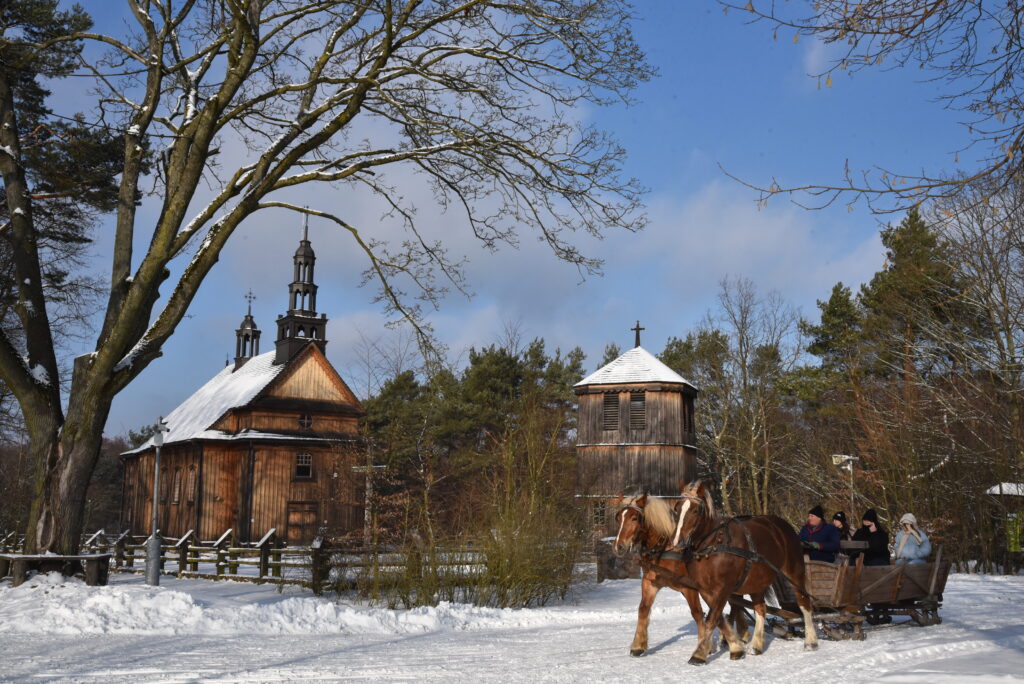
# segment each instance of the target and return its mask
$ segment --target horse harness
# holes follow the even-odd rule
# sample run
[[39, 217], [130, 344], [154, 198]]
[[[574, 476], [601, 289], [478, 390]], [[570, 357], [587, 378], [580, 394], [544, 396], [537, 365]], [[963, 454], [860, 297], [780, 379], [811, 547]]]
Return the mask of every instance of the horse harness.
[[[759, 562], [775, 573], [776, 577], [782, 577], [795, 589], [806, 596], [811, 597], [804, 589], [791, 580], [776, 566], [756, 551], [756, 546], [748, 529], [742, 523], [755, 517], [747, 515], [730, 517], [682, 550], [669, 550], [666, 545], [668, 540], [664, 539], [659, 546], [649, 546], [643, 541], [638, 555], [644, 562], [655, 563], [661, 560], [677, 561], [686, 563], [702, 560], [714, 555], [723, 553], [737, 556], [745, 560], [744, 568], [738, 581], [730, 593], [735, 594], [747, 580], [754, 564]], [[742, 548], [732, 544], [731, 524], [739, 522], [748, 548]], [[635, 504], [627, 504], [621, 510], [632, 509], [643, 519], [643, 509]], [[685, 496], [701, 505], [705, 503], [697, 497]], [[714, 543], [700, 549], [700, 545], [714, 538]], [[691, 582], [685, 582], [693, 588], [698, 588]]]

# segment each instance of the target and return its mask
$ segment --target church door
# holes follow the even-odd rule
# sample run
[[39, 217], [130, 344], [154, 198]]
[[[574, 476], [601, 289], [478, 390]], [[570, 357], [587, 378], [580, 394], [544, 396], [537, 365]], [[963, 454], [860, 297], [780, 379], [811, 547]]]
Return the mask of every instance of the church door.
[[307, 545], [311, 543], [317, 530], [318, 512], [318, 502], [287, 502], [287, 544], [292, 545]]

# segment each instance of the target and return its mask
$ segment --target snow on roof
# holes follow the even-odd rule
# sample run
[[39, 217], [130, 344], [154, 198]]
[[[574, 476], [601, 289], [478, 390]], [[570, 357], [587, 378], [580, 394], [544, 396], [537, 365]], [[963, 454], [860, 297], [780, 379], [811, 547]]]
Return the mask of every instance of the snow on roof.
[[991, 487], [985, 492], [986, 494], [995, 495], [1024, 496], [1024, 483], [999, 483]]
[[591, 374], [575, 385], [577, 387], [599, 384], [623, 384], [657, 382], [686, 384], [692, 387], [693, 385], [642, 347], [637, 346], [623, 354], [613, 361]]
[[[288, 364], [273, 365], [276, 351], [270, 351], [250, 359], [240, 368], [233, 372], [233, 365], [227, 366], [164, 418], [170, 431], [165, 436], [165, 444], [199, 438], [226, 438], [226, 433], [207, 429], [229, 410], [250, 403]], [[125, 453], [136, 453], [153, 446], [152, 438], [141, 446]]]

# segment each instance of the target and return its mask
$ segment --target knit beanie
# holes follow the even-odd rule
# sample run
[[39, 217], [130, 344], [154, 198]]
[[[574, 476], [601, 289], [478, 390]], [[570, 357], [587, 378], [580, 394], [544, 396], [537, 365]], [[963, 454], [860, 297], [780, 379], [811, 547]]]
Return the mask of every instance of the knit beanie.
[[911, 513], [907, 513], [902, 516], [900, 523], [905, 524], [909, 523], [912, 527], [917, 527], [917, 521], [915, 516]]
[[872, 508], [873, 509], [867, 509], [862, 517], [862, 521], [869, 521], [873, 522], [878, 526], [878, 520], [876, 511]]
[[816, 506], [809, 510], [808, 513], [822, 519], [826, 518], [825, 517], [824, 510], [820, 505], [816, 505]]
[[840, 521], [843, 525], [847, 525], [847, 521], [844, 511], [837, 511], [832, 518], [833, 521]]

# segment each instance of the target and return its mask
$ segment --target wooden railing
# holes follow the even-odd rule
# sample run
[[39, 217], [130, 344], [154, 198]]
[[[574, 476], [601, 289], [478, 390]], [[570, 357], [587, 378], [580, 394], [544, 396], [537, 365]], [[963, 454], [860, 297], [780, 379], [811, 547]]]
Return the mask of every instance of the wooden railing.
[[[287, 547], [273, 528], [257, 542], [247, 545], [239, 544], [233, 529], [227, 529], [217, 540], [201, 542], [191, 530], [177, 539], [163, 539], [161, 545], [160, 572], [183, 578], [196, 578], [305, 586], [320, 595], [329, 585], [341, 588], [354, 588], [359, 578], [371, 569], [391, 573], [399, 573], [411, 568], [423, 567], [423, 553], [333, 546], [327, 539], [318, 536], [309, 547]], [[111, 554], [111, 572], [143, 572], [146, 559], [145, 537], [132, 537], [127, 530], [119, 535], [111, 535], [102, 530], [82, 537], [81, 552]], [[441, 550], [434, 553], [431, 564], [449, 568], [453, 574], [471, 575], [484, 562], [479, 553]], [[0, 552], [19, 552], [23, 547], [23, 537], [14, 533], [0, 534]]]

